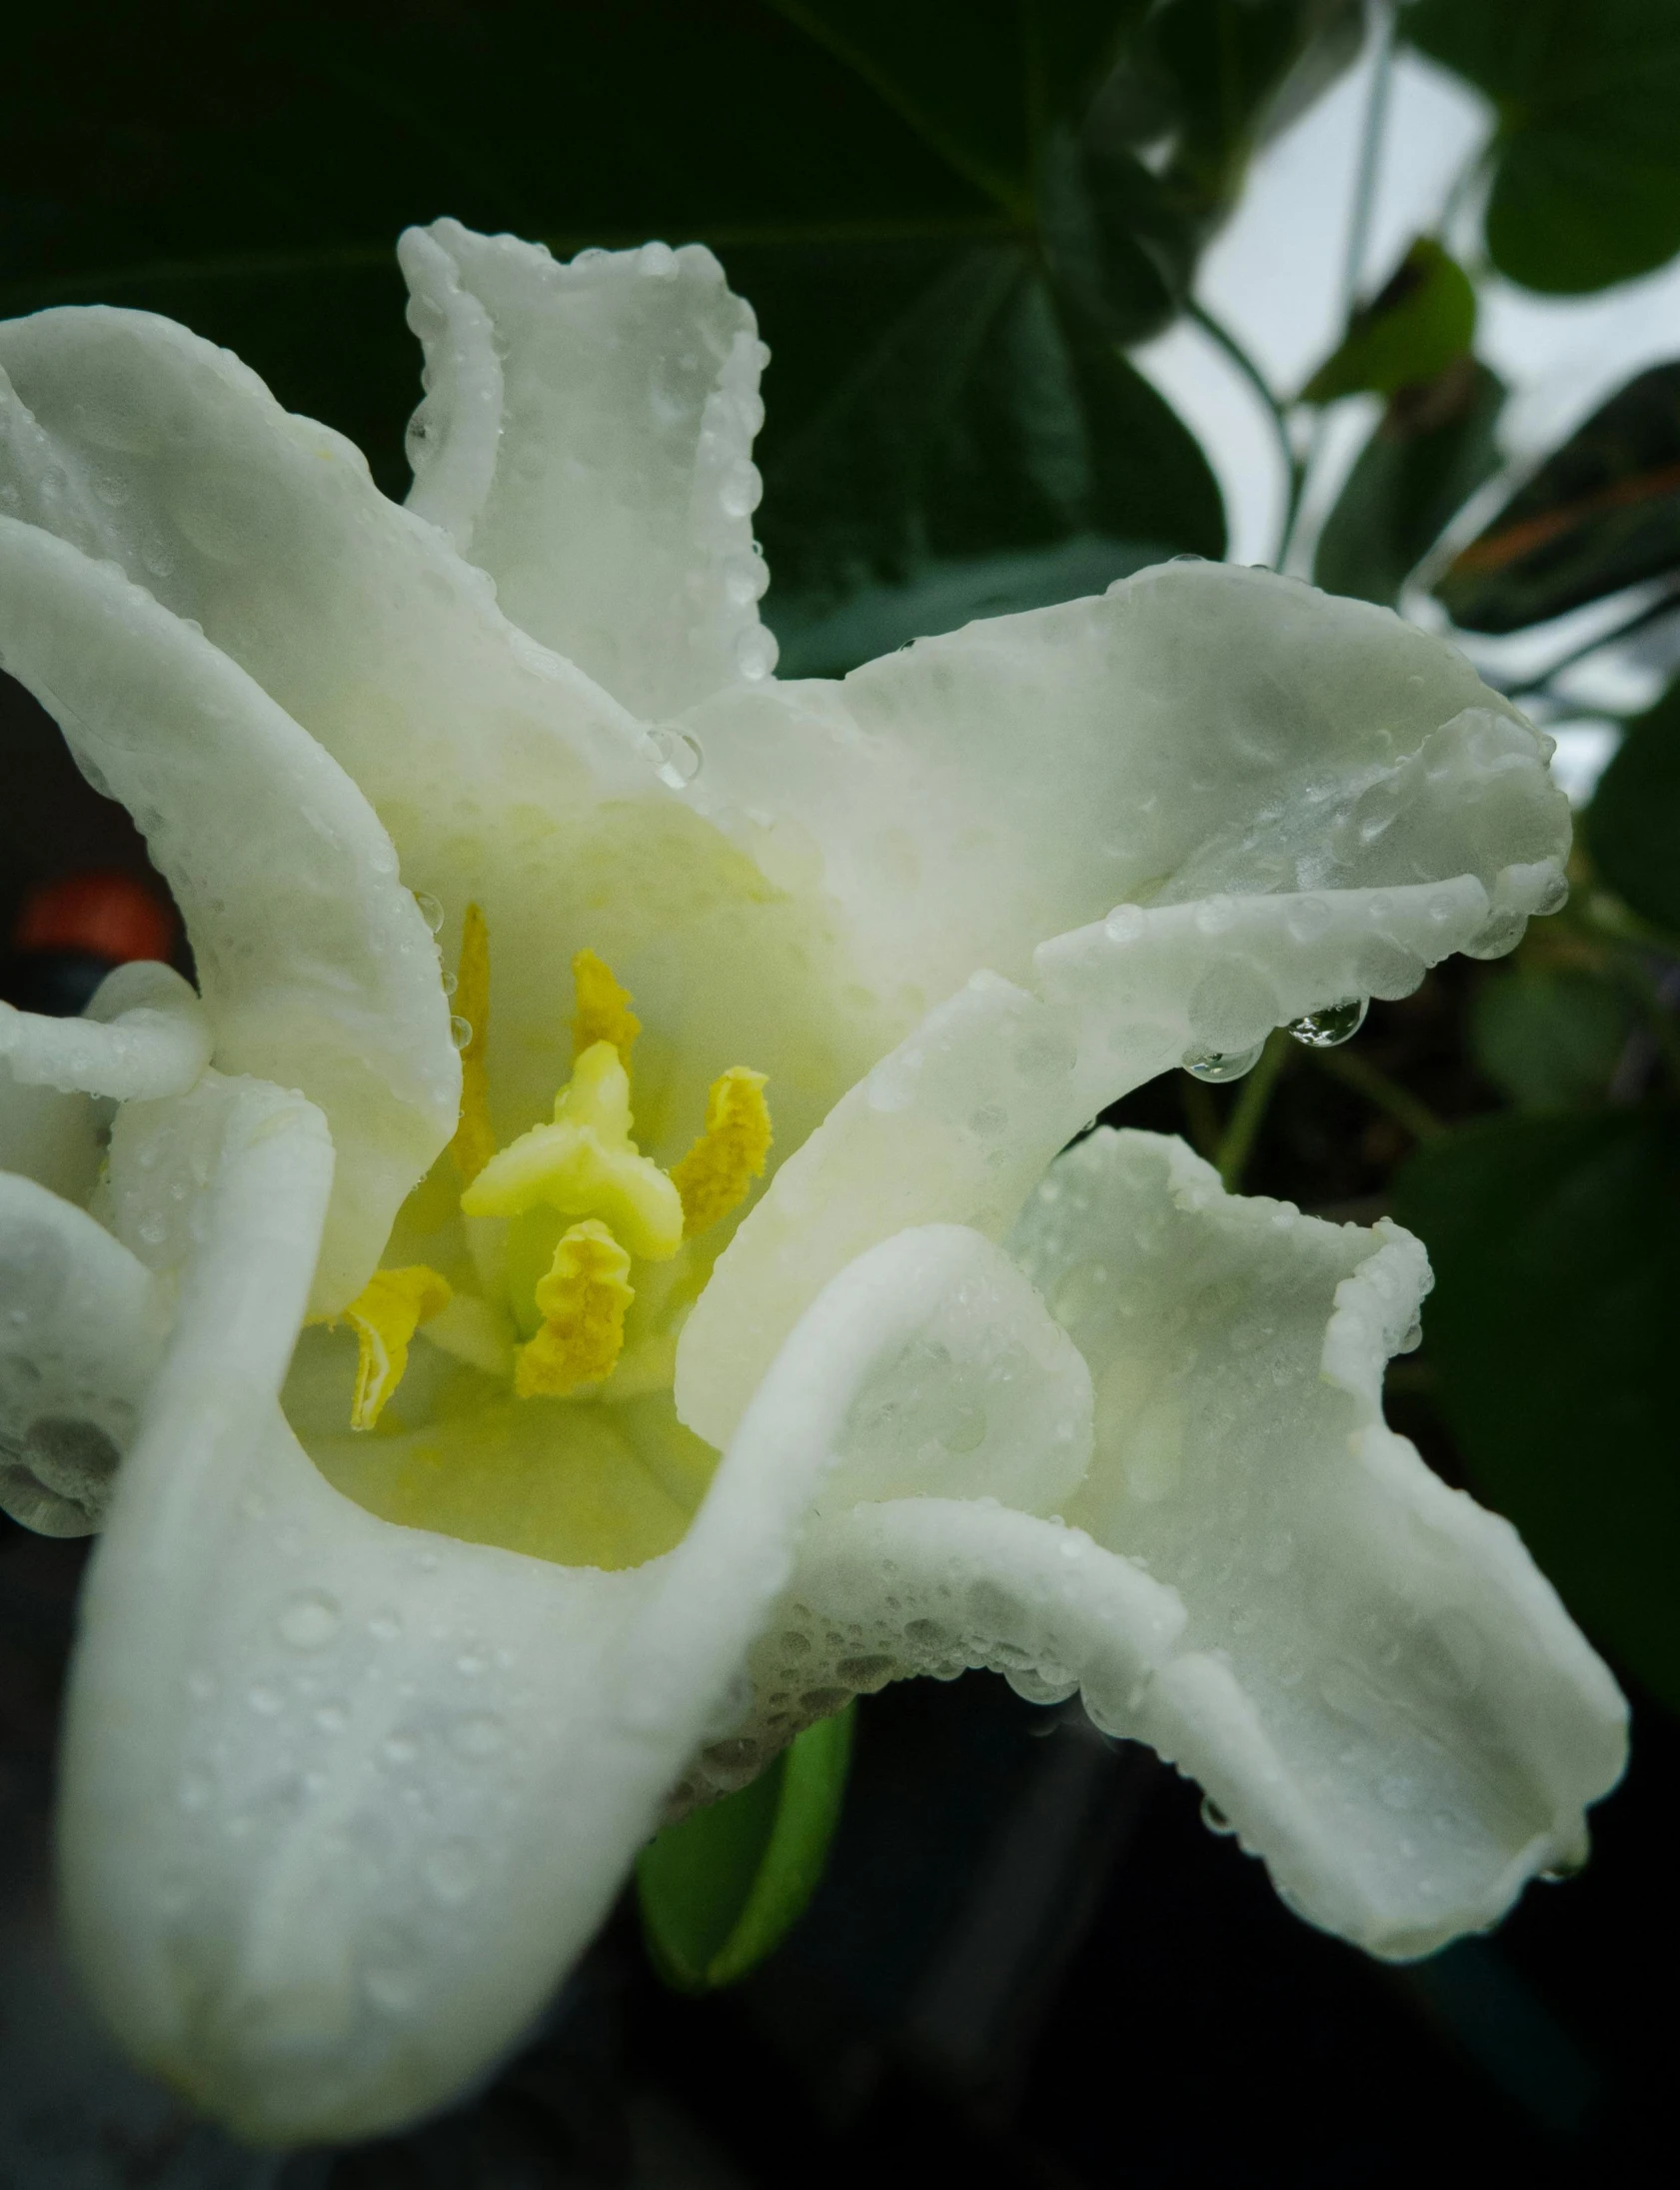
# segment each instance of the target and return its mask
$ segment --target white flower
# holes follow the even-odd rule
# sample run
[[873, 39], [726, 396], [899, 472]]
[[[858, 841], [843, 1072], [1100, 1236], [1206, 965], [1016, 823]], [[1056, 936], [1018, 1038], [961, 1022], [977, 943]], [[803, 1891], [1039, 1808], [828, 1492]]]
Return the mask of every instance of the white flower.
[[[893, 1676], [987, 1664], [1035, 1698], [1070, 1694], [1193, 1773], [1302, 1914], [1382, 1954], [1411, 1955], [1499, 1916], [1532, 1873], [1580, 1859], [1584, 1809], [1621, 1770], [1623, 1703], [1507, 1526], [1443, 1486], [1381, 1421], [1379, 1380], [1429, 1281], [1417, 1242], [1235, 1198], [1176, 1141], [1079, 1128], [1148, 1076], [1357, 996], [1400, 997], [1448, 951], [1499, 952], [1556, 897], [1568, 823], [1535, 733], [1448, 648], [1384, 613], [1257, 572], [1179, 563], [1085, 600], [923, 642], [838, 683], [776, 684], [754, 544], [757, 329], [704, 249], [585, 255], [574, 265], [443, 222], [401, 246], [428, 363], [411, 509], [386, 503], [347, 443], [280, 408], [239, 363], [162, 320], [110, 310], [53, 311], [1, 328], [0, 643], [95, 780], [131, 807], [188, 919], [204, 1003], [157, 971], [122, 976], [88, 1024], [3, 1021], [11, 1160], [1, 1266], [7, 1502], [38, 1526], [107, 1524], [88, 1582], [68, 1719], [62, 1845], [67, 1922], [89, 1986], [133, 2052], [247, 2135], [279, 2142], [366, 2134], [440, 2103], [508, 2045], [588, 1938], [665, 1807], [743, 1780], [802, 1724]], [[76, 1204], [100, 1095], [121, 1096], [92, 1213]], [[465, 977], [452, 1005], [415, 891], [436, 900]], [[766, 1098], [780, 1167], [742, 1216], [762, 1142]]]

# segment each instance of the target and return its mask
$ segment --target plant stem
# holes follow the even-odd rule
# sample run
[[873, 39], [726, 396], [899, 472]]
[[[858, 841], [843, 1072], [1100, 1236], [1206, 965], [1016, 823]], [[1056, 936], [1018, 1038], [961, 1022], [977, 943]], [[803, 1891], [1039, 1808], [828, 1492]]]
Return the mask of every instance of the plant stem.
[[1260, 1058], [1243, 1082], [1213, 1158], [1227, 1193], [1236, 1191], [1277, 1081], [1295, 1046], [1285, 1029], [1275, 1029], [1267, 1040]]
[[1306, 1051], [1309, 1061], [1331, 1078], [1336, 1079], [1394, 1119], [1413, 1139], [1423, 1142], [1442, 1136], [1448, 1129], [1443, 1120], [1424, 1102], [1360, 1056], [1338, 1050]]
[[1282, 458], [1287, 482], [1285, 513], [1278, 552], [1271, 567], [1279, 568], [1293, 529], [1303, 478], [1303, 466], [1291, 440], [1287, 407], [1277, 395], [1258, 364], [1227, 327], [1192, 297], [1185, 306], [1186, 314], [1230, 360], [1259, 397], [1272, 424]]
[[[1392, 81], [1395, 19], [1392, 3], [1377, 7], [1376, 44], [1360, 139], [1340, 285], [1340, 315], [1344, 334], [1357, 306], [1367, 253]], [[1308, 481], [1325, 441], [1326, 413], [1321, 408], [1315, 417], [1309, 445], [1302, 456], [1290, 455], [1289, 485], [1274, 567], [1283, 571], [1293, 545]]]

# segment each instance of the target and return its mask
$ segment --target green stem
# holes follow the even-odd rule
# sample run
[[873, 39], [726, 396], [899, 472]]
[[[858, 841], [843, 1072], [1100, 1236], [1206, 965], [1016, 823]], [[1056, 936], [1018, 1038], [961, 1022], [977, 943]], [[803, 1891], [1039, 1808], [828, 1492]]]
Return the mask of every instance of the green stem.
[[1392, 65], [1395, 37], [1395, 18], [1392, 4], [1379, 6], [1375, 52], [1362, 132], [1342, 273], [1341, 296], [1343, 321], [1350, 319], [1357, 303], [1367, 250], [1392, 80]]
[[1268, 1038], [1259, 1060], [1243, 1082], [1213, 1158], [1227, 1193], [1236, 1191], [1279, 1076], [1296, 1046], [1284, 1029], [1275, 1029]]
[[1303, 474], [1302, 465], [1290, 438], [1287, 409], [1252, 356], [1224, 324], [1193, 298], [1186, 305], [1186, 315], [1221, 350], [1258, 395], [1273, 426], [1284, 465], [1287, 482], [1285, 518], [1275, 568], [1281, 568], [1281, 560], [1291, 536], [1300, 495]]
[[[1356, 309], [1366, 259], [1392, 81], [1395, 22], [1393, 5], [1378, 7], [1377, 41], [1362, 128], [1340, 285], [1341, 318], [1345, 330]], [[1315, 417], [1309, 446], [1302, 457], [1291, 456], [1288, 491], [1274, 568], [1284, 569], [1298, 529], [1307, 484], [1325, 440], [1326, 414], [1321, 408]]]
[[1310, 1051], [1305, 1053], [1313, 1065], [1360, 1095], [1394, 1119], [1413, 1139], [1423, 1142], [1440, 1137], [1447, 1131], [1445, 1123], [1428, 1105], [1360, 1056], [1336, 1050]]

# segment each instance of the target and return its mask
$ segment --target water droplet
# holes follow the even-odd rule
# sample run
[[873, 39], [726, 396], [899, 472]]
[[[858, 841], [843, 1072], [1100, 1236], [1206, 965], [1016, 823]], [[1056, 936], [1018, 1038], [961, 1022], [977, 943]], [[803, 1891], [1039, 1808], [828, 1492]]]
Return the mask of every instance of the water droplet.
[[1222, 1836], [1230, 1835], [1235, 1831], [1235, 1827], [1225, 1813], [1208, 1797], [1203, 1797], [1200, 1813], [1203, 1822], [1209, 1831]]
[[281, 1639], [291, 1647], [302, 1650], [319, 1649], [332, 1639], [340, 1627], [342, 1615], [335, 1600], [321, 1592], [311, 1591], [295, 1596], [281, 1611], [276, 1624]]
[[268, 1716], [278, 1715], [283, 1708], [284, 1699], [278, 1690], [268, 1684], [256, 1684], [248, 1691], [247, 1702], [250, 1709], [259, 1715]]
[[321, 1705], [314, 1714], [317, 1727], [324, 1733], [334, 1734], [342, 1730], [346, 1724], [348, 1715], [343, 1705], [334, 1702]]
[[489, 1661], [482, 1653], [474, 1651], [465, 1651], [459, 1655], [456, 1661], [457, 1670], [463, 1675], [469, 1677], [476, 1677], [488, 1670]]
[[1563, 874], [1557, 874], [1545, 885], [1536, 901], [1535, 912], [1543, 916], [1554, 914], [1563, 908], [1569, 897], [1569, 886]]
[[387, 1737], [381, 1746], [381, 1754], [387, 1763], [398, 1766], [412, 1762], [418, 1753], [418, 1742], [411, 1736], [397, 1732]]
[[444, 908], [438, 899], [429, 893], [418, 891], [413, 894], [416, 907], [431, 933], [435, 935], [441, 930], [444, 918]]
[[703, 755], [699, 743], [686, 732], [666, 728], [653, 731], [650, 738], [656, 754], [656, 774], [671, 789], [681, 789], [694, 781], [703, 766]]
[[1397, 1354], [1408, 1354], [1416, 1350], [1421, 1343], [1423, 1334], [1421, 1321], [1415, 1318], [1408, 1326], [1400, 1340], [1396, 1349]]
[[1143, 935], [1147, 925], [1147, 919], [1142, 909], [1134, 904], [1123, 904], [1110, 911], [1103, 925], [1107, 938], [1115, 944], [1130, 944]]
[[1538, 1875], [1544, 1883], [1563, 1883], [1579, 1875], [1586, 1866], [1588, 1858], [1586, 1852], [1559, 1857], [1552, 1863], [1541, 1869]]
[[452, 1015], [450, 1022], [450, 1033], [453, 1046], [459, 1052], [465, 1052], [473, 1040], [473, 1028], [470, 1021], [460, 1015]]
[[1326, 932], [1332, 922], [1330, 908], [1321, 897], [1304, 895], [1291, 900], [1284, 915], [1284, 926], [1293, 941], [1304, 943], [1316, 940]]
[[752, 682], [762, 681], [774, 671], [779, 655], [778, 643], [774, 635], [761, 625], [755, 624], [741, 633], [737, 640], [735, 651], [737, 666], [743, 679]]
[[987, 1410], [982, 1402], [971, 1399], [957, 1402], [946, 1426], [940, 1434], [940, 1443], [950, 1452], [964, 1454], [974, 1451], [983, 1443], [987, 1428]]
[[445, 971], [441, 977], [441, 984], [444, 995], [448, 997], [455, 995], [458, 985], [458, 977], [455, 973]]
[[1241, 1051], [1228, 1053], [1209, 1052], [1185, 1058], [1182, 1068], [1193, 1077], [1206, 1083], [1219, 1084], [1235, 1081], [1245, 1076], [1258, 1062], [1264, 1047], [1263, 1042]]
[[402, 1632], [401, 1619], [394, 1610], [387, 1608], [373, 1613], [367, 1621], [368, 1632], [378, 1641], [390, 1641], [396, 1639]]
[[1352, 1038], [1362, 1026], [1368, 1011], [1368, 998], [1354, 998], [1305, 1015], [1288, 1024], [1288, 1032], [1296, 1042], [1309, 1049], [1322, 1050], [1339, 1046]]

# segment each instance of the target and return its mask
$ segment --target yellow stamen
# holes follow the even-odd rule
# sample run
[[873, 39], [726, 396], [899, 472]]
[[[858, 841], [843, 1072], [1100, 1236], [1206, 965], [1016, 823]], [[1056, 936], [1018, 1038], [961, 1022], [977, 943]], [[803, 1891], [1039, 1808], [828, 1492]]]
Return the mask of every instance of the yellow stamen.
[[535, 1126], [489, 1159], [461, 1197], [465, 1215], [515, 1217], [541, 1205], [573, 1219], [602, 1216], [634, 1254], [660, 1260], [675, 1253], [683, 1238], [684, 1212], [678, 1189], [651, 1159], [639, 1153], [632, 1138], [629, 1078], [616, 1047], [600, 1041], [579, 1057], [571, 1081], [556, 1098], [554, 1123]]
[[358, 1334], [358, 1372], [352, 1408], [352, 1429], [371, 1430], [405, 1374], [410, 1342], [418, 1325], [442, 1310], [452, 1298], [452, 1287], [440, 1274], [424, 1264], [377, 1271], [360, 1294], [342, 1312]]
[[549, 1273], [536, 1285], [536, 1303], [545, 1320], [534, 1338], [518, 1350], [514, 1386], [517, 1396], [565, 1396], [584, 1385], [599, 1382], [610, 1373], [623, 1347], [625, 1314], [635, 1294], [627, 1279], [631, 1258], [605, 1223], [592, 1219], [574, 1225], [560, 1238]]
[[771, 1116], [763, 1093], [768, 1076], [737, 1066], [720, 1077], [710, 1089], [705, 1131], [670, 1173], [682, 1200], [686, 1235], [691, 1237], [732, 1212], [747, 1197], [754, 1179], [763, 1173], [772, 1137]]
[[573, 1023], [574, 1057], [579, 1057], [599, 1042], [613, 1044], [628, 1072], [641, 1024], [631, 1009], [631, 996], [617, 981], [610, 969], [594, 952], [586, 949], [576, 954], [573, 964], [577, 1009]]
[[466, 908], [454, 1006], [456, 1014], [467, 1022], [472, 1032], [461, 1057], [463, 1078], [460, 1117], [451, 1147], [464, 1185], [471, 1185], [495, 1153], [495, 1141], [489, 1120], [486, 1052], [488, 1038], [490, 974], [487, 925], [481, 908], [475, 903]]

